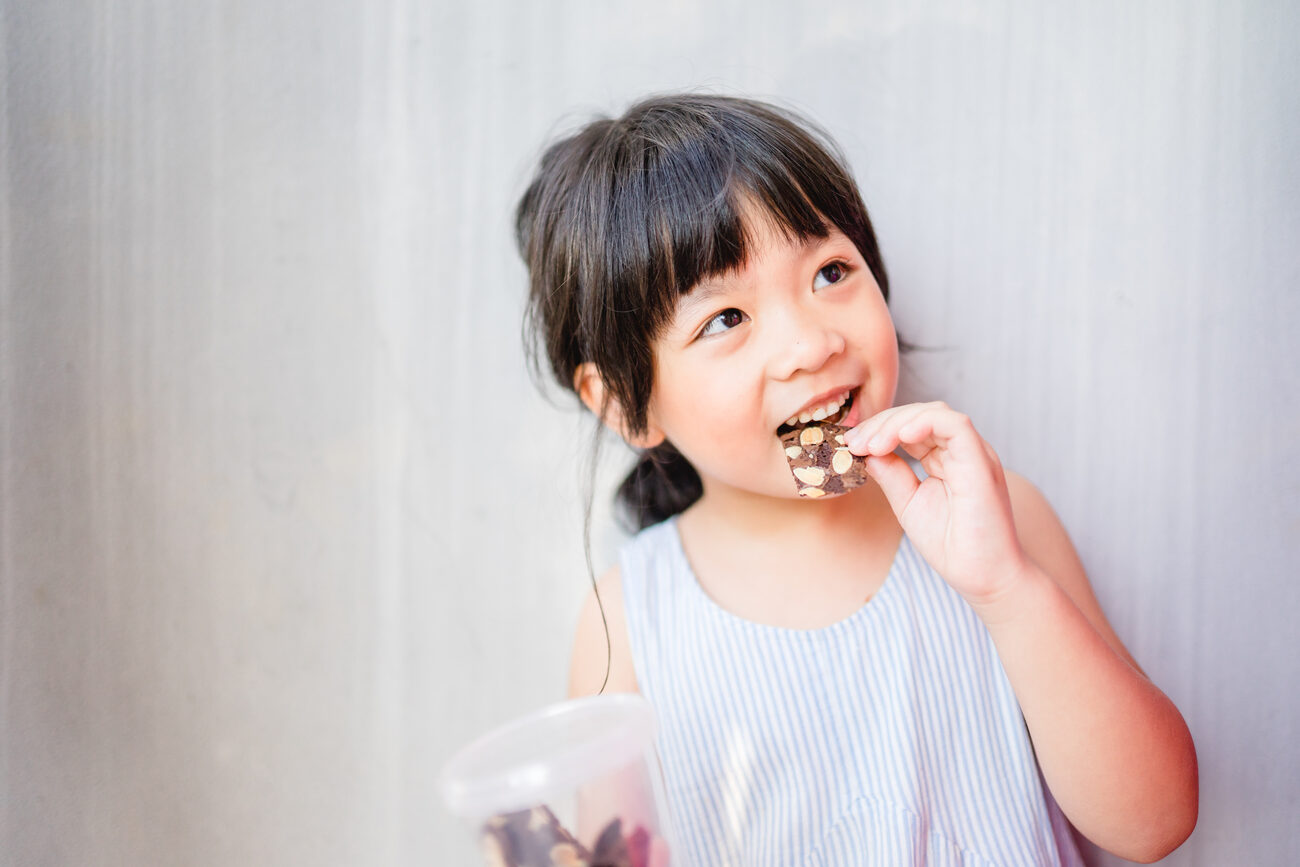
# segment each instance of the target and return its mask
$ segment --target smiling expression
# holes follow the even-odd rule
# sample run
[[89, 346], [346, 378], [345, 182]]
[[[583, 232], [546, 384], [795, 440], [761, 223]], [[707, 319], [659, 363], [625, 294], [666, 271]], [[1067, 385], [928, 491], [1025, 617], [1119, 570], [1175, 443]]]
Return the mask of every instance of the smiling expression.
[[[750, 208], [745, 215], [755, 245], [742, 270], [703, 280], [683, 296], [667, 329], [655, 342], [654, 386], [648, 409], [650, 428], [663, 434], [697, 469], [707, 492], [721, 488], [792, 499], [798, 496], [776, 431], [789, 420], [824, 415], [839, 402], [840, 423], [850, 427], [893, 404], [898, 374], [898, 346], [892, 320], [879, 286], [854, 243], [831, 224], [826, 239], [790, 240]], [[842, 405], [846, 393], [853, 397], [846, 414]]]

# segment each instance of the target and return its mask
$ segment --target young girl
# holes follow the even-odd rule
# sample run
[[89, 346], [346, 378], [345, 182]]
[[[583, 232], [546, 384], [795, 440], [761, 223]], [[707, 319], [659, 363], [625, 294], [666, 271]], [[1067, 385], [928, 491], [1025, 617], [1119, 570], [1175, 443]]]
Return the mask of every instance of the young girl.
[[[530, 322], [558, 380], [641, 454], [619, 497], [639, 528], [579, 617], [570, 692], [638, 691], [654, 704], [662, 726], [658, 746], [677, 837], [676, 863], [694, 865], [1081, 864], [1068, 825], [1107, 850], [1139, 862], [1160, 859], [1186, 839], [1197, 819], [1197, 768], [1192, 740], [1177, 709], [1143, 674], [1106, 621], [1064, 529], [1038, 490], [1003, 466], [968, 417], [942, 403], [894, 405], [900, 348], [888, 308], [888, 280], [861, 194], [833, 146], [803, 120], [772, 106], [724, 96], [673, 95], [647, 99], [616, 120], [599, 120], [549, 147], [517, 210], [517, 237], [531, 280]], [[827, 418], [849, 428], [847, 447], [865, 458], [870, 481], [844, 495], [799, 498], [778, 433]]]

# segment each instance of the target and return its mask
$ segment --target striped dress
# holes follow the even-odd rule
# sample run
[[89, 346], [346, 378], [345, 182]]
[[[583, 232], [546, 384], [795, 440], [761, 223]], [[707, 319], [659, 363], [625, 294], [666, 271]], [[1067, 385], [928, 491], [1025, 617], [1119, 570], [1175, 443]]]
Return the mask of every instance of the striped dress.
[[720, 608], [698, 585], [685, 556], [674, 518], [642, 531], [621, 549], [620, 562], [631, 651], [640, 690], [655, 708], [660, 722], [659, 751], [676, 840], [674, 867], [853, 867], [857, 865], [1082, 865], [1067, 822], [1043, 784], [1018, 704], [986, 630], [970, 608], [928, 565], [904, 536], [887, 578], [875, 596], [850, 617], [820, 630], [785, 629], [747, 621]]

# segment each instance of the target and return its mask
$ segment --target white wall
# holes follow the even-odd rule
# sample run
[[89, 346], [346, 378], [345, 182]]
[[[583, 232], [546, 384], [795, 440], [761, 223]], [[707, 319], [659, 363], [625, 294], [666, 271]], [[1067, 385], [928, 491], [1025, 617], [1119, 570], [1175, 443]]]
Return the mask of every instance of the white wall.
[[[416, 3], [409, 0], [145, 3], [141, 0], [3, 0], [0, 11], [0, 773], [0, 860], [9, 865], [470, 864], [457, 828], [439, 809], [433, 779], [450, 752], [481, 730], [562, 695], [572, 625], [586, 580], [580, 548], [578, 414], [543, 400], [527, 378], [518, 334], [525, 279], [510, 242], [509, 212], [545, 139], [600, 110], [616, 112], [643, 92], [688, 86], [774, 98], [804, 109], [832, 129], [855, 165], [891, 268], [899, 326], [910, 340], [943, 350], [913, 355], [912, 396], [941, 396], [969, 412], [1009, 465], [1033, 478], [1060, 510], [1122, 639], [1189, 719], [1202, 768], [1202, 823], [1170, 865], [1283, 864], [1300, 846], [1294, 811], [1300, 792], [1300, 660], [1292, 634], [1300, 600], [1297, 351], [1300, 195], [1300, 8], [1288, 2], [908, 3]], [[596, 551], [602, 569], [620, 539], [600, 509]], [[475, 424], [500, 427], [476, 446]]]

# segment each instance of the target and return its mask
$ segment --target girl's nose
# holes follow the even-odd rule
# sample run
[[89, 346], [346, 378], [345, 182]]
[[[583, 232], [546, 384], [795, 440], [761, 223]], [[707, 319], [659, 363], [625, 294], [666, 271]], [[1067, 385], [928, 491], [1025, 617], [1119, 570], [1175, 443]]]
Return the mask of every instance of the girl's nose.
[[828, 322], [805, 319], [794, 322], [791, 327], [776, 335], [776, 347], [772, 356], [771, 373], [774, 378], [781, 380], [789, 379], [800, 371], [811, 372], [818, 370], [829, 360], [844, 351], [846, 346], [845, 338], [834, 322]]

